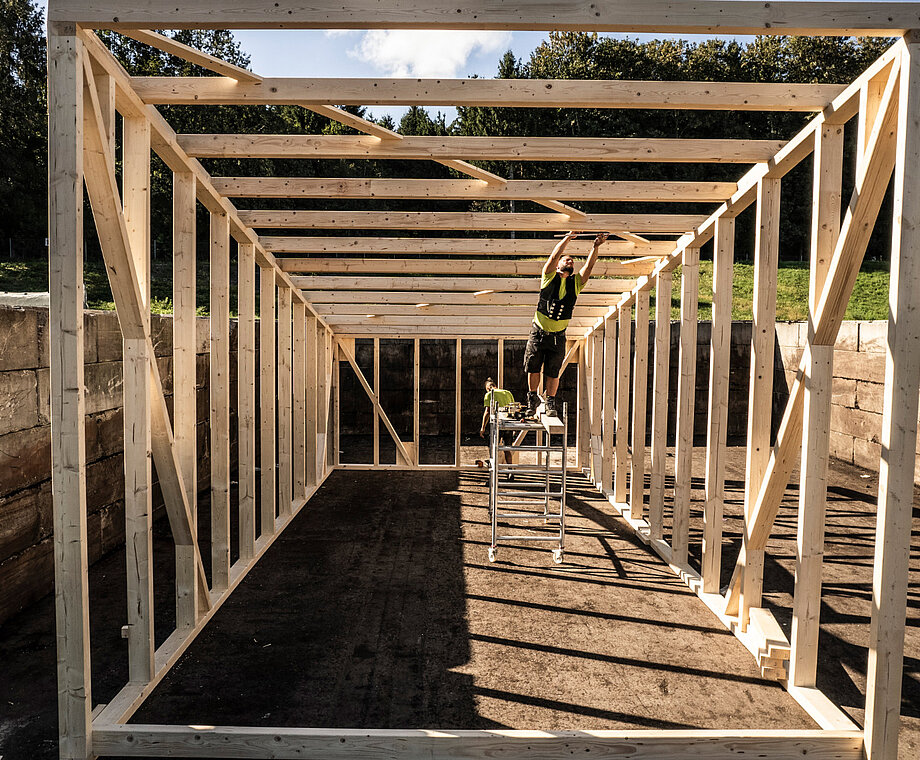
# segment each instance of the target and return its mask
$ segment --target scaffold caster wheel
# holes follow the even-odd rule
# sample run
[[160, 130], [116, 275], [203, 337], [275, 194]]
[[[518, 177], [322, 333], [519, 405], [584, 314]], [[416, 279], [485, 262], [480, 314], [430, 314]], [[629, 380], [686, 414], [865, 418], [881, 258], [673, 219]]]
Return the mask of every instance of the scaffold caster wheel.
[[552, 553], [553, 561], [557, 564], [562, 564], [563, 560], [563, 549], [554, 549]]
[[488, 552], [488, 558], [490, 563], [494, 563], [496, 559], [496, 551], [494, 547], [489, 547]]

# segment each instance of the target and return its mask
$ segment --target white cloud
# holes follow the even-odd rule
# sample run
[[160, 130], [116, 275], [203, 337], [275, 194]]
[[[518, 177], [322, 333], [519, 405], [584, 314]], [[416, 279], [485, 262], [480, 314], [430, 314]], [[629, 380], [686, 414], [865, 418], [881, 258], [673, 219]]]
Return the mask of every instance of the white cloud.
[[467, 72], [462, 71], [472, 54], [494, 54], [507, 50], [511, 42], [511, 33], [497, 31], [411, 30], [372, 30], [365, 33], [356, 47], [349, 51], [349, 55], [376, 67], [389, 77], [456, 77]]
[[331, 39], [354, 35], [358, 33], [358, 30], [346, 29], [329, 29], [324, 31], [324, 36]]

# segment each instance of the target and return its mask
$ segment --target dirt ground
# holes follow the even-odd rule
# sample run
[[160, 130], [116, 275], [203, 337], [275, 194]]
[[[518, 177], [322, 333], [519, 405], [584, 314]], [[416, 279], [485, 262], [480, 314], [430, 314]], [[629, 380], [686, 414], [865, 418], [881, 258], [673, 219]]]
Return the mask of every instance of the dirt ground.
[[[751, 656], [653, 554], [636, 541], [602, 498], [581, 479], [572, 478], [566, 563], [555, 566], [547, 548], [535, 545], [501, 549], [495, 565], [486, 560], [489, 537], [486, 484], [483, 472], [335, 472], [231, 597], [135, 717], [136, 722], [362, 727], [525, 728], [807, 728], [815, 725], [779, 685], [762, 679]], [[835, 463], [830, 499], [819, 686], [858, 722], [862, 720], [871, 584], [876, 478], [871, 474]], [[56, 757], [53, 603], [49, 597], [0, 627], [0, 754], [5, 759]], [[91, 568], [94, 701], [107, 702], [125, 680], [125, 643], [118, 634], [124, 618], [124, 554], [112, 553]], [[920, 540], [913, 542], [899, 760], [918, 757], [920, 737]], [[789, 632], [797, 492], [790, 488], [767, 559], [764, 600]], [[171, 627], [172, 554], [166, 524], [157, 524], [155, 546], [159, 640]], [[743, 449], [733, 449], [729, 473], [724, 572], [727, 579], [738, 544]], [[694, 481], [693, 545], [698, 552], [702, 482]], [[920, 536], [920, 511], [915, 509], [914, 536]]]

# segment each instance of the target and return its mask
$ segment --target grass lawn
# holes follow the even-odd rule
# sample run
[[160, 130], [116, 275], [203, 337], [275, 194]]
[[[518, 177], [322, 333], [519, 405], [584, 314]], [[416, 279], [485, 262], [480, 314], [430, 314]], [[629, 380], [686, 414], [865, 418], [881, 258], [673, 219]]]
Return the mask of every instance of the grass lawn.
[[[888, 264], [866, 263], [858, 277], [844, 318], [853, 320], [888, 319]], [[807, 264], [783, 263], [778, 270], [776, 317], [778, 321], [797, 321], [807, 319], [808, 275]], [[43, 261], [19, 262], [0, 262], [0, 292], [46, 291], [48, 287], [47, 263]], [[738, 262], [734, 264], [733, 315], [734, 320], [751, 320], [754, 272], [752, 263]], [[100, 261], [86, 261], [85, 266], [85, 281], [87, 305], [95, 309], [114, 309], [104, 267]], [[152, 262], [152, 310], [156, 313], [172, 313], [171, 261], [166, 258]], [[700, 261], [700, 283], [699, 316], [702, 321], [711, 319], [712, 261]], [[199, 314], [208, 314], [208, 267], [206, 261], [198, 261], [197, 298]], [[680, 313], [680, 267], [674, 272], [672, 318], [678, 320]], [[236, 304], [235, 274], [231, 271], [231, 303]]]

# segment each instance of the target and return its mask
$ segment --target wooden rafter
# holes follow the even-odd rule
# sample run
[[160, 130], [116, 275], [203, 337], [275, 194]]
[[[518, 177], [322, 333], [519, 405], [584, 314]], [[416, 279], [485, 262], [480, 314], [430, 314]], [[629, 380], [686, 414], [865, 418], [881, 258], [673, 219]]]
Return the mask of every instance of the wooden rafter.
[[[539, 276], [544, 265], [544, 261], [528, 261], [493, 259], [487, 261], [455, 259], [407, 259], [285, 258], [279, 258], [278, 262], [283, 271], [291, 273], [313, 273], [392, 274], [397, 273], [407, 275], [431, 274], [448, 275], [486, 275], [490, 276], [519, 275]], [[649, 274], [657, 262], [656, 257], [617, 261], [604, 260], [596, 263], [593, 272], [596, 277], [633, 277]]]

